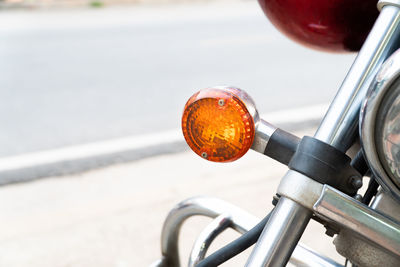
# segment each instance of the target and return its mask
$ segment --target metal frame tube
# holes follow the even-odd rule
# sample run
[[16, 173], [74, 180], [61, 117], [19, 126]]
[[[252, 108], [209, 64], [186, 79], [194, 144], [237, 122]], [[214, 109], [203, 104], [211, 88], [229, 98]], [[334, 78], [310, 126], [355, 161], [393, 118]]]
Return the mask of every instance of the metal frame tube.
[[161, 263], [163, 264], [157, 266], [180, 266], [178, 244], [179, 232], [184, 221], [188, 218], [194, 215], [201, 215], [213, 218], [215, 218], [221, 214], [229, 214], [231, 221], [231, 227], [242, 234], [248, 231], [256, 225], [259, 221], [256, 217], [229, 203], [219, 199], [208, 197], [194, 197], [181, 202], [169, 212], [163, 226], [161, 238], [161, 250], [163, 257]]
[[373, 77], [377, 72], [382, 63], [399, 47], [400, 31], [399, 22], [400, 24], [400, 9], [395, 6], [388, 5], [381, 9], [381, 13], [352, 66], [348, 73], [328, 111], [318, 129], [315, 135], [316, 138], [329, 144], [344, 152], [352, 145], [357, 134], [360, 108], [370, 83]]
[[316, 215], [326, 220], [334, 222], [340, 226], [357, 233], [362, 237], [374, 243], [400, 257], [400, 225], [387, 217], [382, 215], [361, 203], [329, 186], [325, 185], [322, 193], [318, 201], [315, 203], [314, 208]]
[[219, 234], [225, 230], [230, 227], [231, 223], [232, 223], [229, 215], [227, 214], [222, 214], [213, 220], [200, 234], [196, 240], [193, 246], [189, 259], [188, 267], [194, 267], [202, 260], [203, 260], [210, 246], [213, 241]]
[[312, 215], [311, 211], [291, 200], [283, 197], [279, 201], [272, 215], [260, 237], [249, 259], [246, 264], [246, 267], [275, 266], [284, 266], [288, 261]]

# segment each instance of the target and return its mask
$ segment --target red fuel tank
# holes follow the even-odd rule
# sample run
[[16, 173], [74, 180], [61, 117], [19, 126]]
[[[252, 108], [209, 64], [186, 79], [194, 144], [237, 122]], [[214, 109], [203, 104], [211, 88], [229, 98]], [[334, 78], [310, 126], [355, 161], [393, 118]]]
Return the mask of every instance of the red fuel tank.
[[378, 0], [258, 0], [265, 14], [277, 28], [291, 39], [309, 47], [332, 52], [345, 52], [358, 51], [361, 47], [373, 25], [379, 13], [376, 6]]

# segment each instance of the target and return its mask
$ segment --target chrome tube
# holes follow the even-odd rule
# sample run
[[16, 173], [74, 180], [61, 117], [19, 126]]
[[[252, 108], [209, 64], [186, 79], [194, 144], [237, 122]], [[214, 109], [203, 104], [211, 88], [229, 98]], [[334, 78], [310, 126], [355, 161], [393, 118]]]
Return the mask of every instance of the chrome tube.
[[314, 208], [317, 216], [332, 221], [345, 228], [354, 231], [362, 237], [374, 243], [400, 257], [400, 225], [394, 221], [386, 217], [346, 195], [329, 186], [325, 185], [319, 200], [315, 203]]
[[252, 149], [260, 153], [264, 154], [267, 145], [269, 141], [271, 136], [273, 135], [277, 128], [273, 125], [268, 122], [261, 119], [256, 123], [255, 128], [255, 136], [251, 149]]
[[261, 235], [249, 259], [246, 264], [246, 267], [275, 266], [284, 266], [288, 261], [301, 236], [311, 217], [311, 212], [307, 209], [293, 201], [289, 199], [282, 197], [279, 201]]
[[328, 111], [318, 129], [315, 135], [316, 138], [329, 144], [344, 152], [352, 145], [357, 134], [358, 128], [359, 114], [362, 100], [366, 94], [367, 90], [372, 79], [383, 62], [399, 47], [400, 33], [400, 10], [397, 6], [387, 5], [382, 8], [381, 13], [352, 66], [348, 73]]
[[181, 202], [176, 207], [171, 210], [166, 219], [163, 226], [161, 238], [161, 250], [163, 258], [161, 262], [156, 266], [180, 266], [178, 244], [178, 239], [180, 230], [183, 223], [186, 219], [194, 215], [201, 215], [214, 218], [222, 214], [229, 214], [232, 222], [231, 227], [242, 234], [248, 231], [256, 225], [259, 220], [254, 216], [244, 211], [229, 203], [216, 198], [206, 197], [194, 197]]
[[193, 267], [197, 265], [200, 261], [204, 259], [207, 251], [213, 241], [219, 234], [225, 230], [230, 227], [231, 223], [232, 223], [229, 215], [227, 214], [222, 214], [213, 220], [200, 234], [196, 240], [193, 246], [189, 259], [188, 267]]

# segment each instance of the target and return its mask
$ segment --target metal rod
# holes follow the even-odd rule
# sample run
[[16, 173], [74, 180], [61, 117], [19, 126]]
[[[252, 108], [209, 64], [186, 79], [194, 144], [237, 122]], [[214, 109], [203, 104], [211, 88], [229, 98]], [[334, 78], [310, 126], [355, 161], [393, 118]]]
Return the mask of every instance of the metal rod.
[[289, 199], [282, 197], [274, 210], [272, 215], [260, 237], [249, 259], [246, 264], [246, 267], [275, 266], [284, 266], [288, 261], [302, 234], [310, 219], [312, 214], [309, 210]]
[[248, 231], [256, 225], [259, 221], [256, 217], [229, 203], [219, 199], [208, 197], [194, 197], [181, 202], [171, 210], [166, 219], [163, 226], [161, 238], [161, 250], [163, 257], [161, 262], [157, 266], [172, 266], [176, 267], [180, 266], [178, 244], [179, 232], [184, 221], [188, 218], [194, 215], [201, 215], [213, 218], [215, 218], [221, 214], [229, 214], [232, 223], [231, 227], [242, 234]]
[[362, 102], [372, 79], [383, 62], [399, 47], [400, 31], [399, 23], [400, 19], [399, 7], [388, 5], [383, 7], [381, 13], [346, 77], [328, 111], [320, 125], [315, 135], [316, 138], [329, 144], [344, 152], [352, 145], [357, 134], [358, 130], [359, 113]]
[[331, 220], [348, 229], [350, 229], [357, 233], [362, 237], [375, 243], [400, 257], [400, 225], [387, 217], [382, 215], [361, 203], [346, 195], [329, 186], [325, 185], [323, 192], [320, 198], [314, 206], [317, 215], [325, 219]]
[[193, 267], [197, 265], [201, 260], [203, 260], [211, 244], [216, 237], [222, 232], [231, 226], [231, 222], [229, 214], [222, 214], [213, 220], [200, 234], [196, 240], [193, 246], [189, 259], [188, 267]]

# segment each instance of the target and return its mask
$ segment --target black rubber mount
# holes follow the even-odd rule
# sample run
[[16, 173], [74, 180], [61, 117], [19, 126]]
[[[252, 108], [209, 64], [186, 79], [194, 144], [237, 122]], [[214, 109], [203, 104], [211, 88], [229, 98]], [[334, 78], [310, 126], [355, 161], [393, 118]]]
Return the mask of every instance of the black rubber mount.
[[311, 137], [305, 136], [300, 143], [297, 150], [290, 161], [288, 167], [301, 173], [323, 184], [327, 184], [337, 189], [350, 195], [354, 195], [362, 185], [361, 174], [350, 165], [352, 159], [339, 150], [323, 142]]
[[264, 154], [278, 161], [283, 164], [288, 165], [292, 157], [296, 151], [299, 143], [300, 143], [301, 139], [296, 136], [278, 128], [275, 131], [268, 141]]
[[351, 166], [351, 158], [341, 151], [317, 139], [307, 136], [300, 140], [298, 137], [279, 129], [277, 129], [270, 139], [265, 150], [264, 154], [286, 165], [291, 169], [301, 173], [320, 183], [329, 185], [349, 195], [353, 196], [362, 185], [362, 176], [356, 169]]

